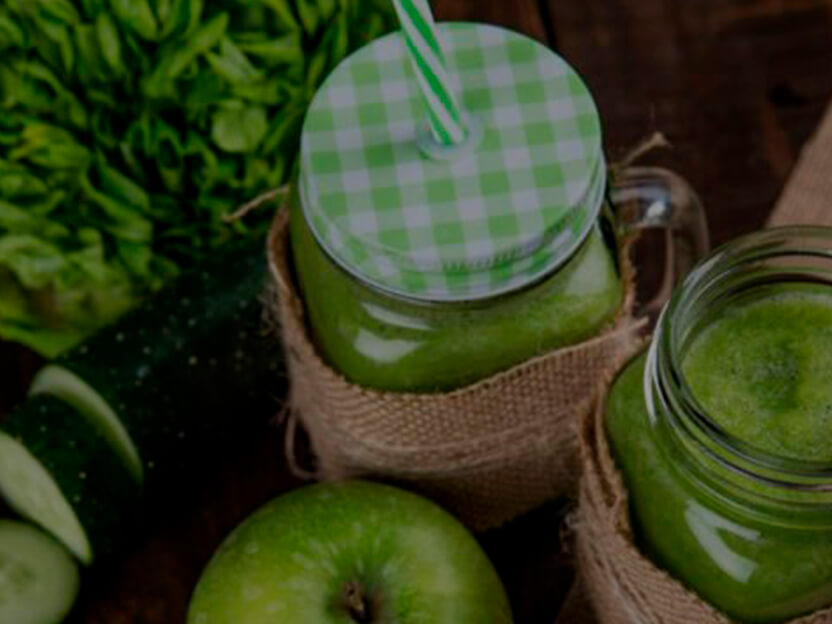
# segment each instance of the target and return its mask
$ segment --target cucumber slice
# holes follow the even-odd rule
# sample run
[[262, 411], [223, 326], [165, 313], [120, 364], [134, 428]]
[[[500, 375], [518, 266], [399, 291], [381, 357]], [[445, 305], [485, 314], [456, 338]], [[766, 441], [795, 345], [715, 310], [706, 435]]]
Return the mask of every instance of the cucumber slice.
[[85, 382], [72, 372], [59, 366], [47, 365], [37, 375], [30, 388], [30, 395], [49, 393], [71, 405], [82, 415], [89, 419], [90, 423], [99, 430], [122, 460], [127, 468], [140, 484], [143, 480], [143, 472], [142, 463], [135, 445], [121, 421], [106, 401]]
[[79, 590], [79, 574], [77, 566], [65, 549], [52, 538], [34, 527], [18, 522], [0, 519], [0, 622], [7, 624], [57, 624], [62, 621], [71, 609]]
[[134, 518], [140, 489], [106, 440], [69, 405], [52, 396], [39, 395], [32, 398], [0, 426], [0, 492], [11, 507], [55, 536], [85, 564], [90, 564], [96, 557], [114, 551], [130, 518]]
[[150, 495], [171, 489], [172, 484], [200, 467], [196, 459], [216, 456], [230, 441], [258, 430], [278, 411], [277, 398], [285, 393], [285, 367], [279, 341], [263, 332], [261, 297], [267, 272], [262, 240], [249, 241], [229, 247], [202, 264], [198, 270], [182, 276], [145, 305], [39, 372], [32, 386], [33, 397], [49, 393], [71, 404], [99, 429]]

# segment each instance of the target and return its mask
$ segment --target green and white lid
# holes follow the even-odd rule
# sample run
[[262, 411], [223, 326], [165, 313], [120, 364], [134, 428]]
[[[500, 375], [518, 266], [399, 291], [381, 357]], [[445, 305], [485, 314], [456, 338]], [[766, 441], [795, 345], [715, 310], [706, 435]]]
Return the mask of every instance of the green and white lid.
[[[561, 57], [529, 37], [485, 24], [444, 23], [435, 30], [439, 47], [431, 46], [430, 36], [402, 19], [405, 33], [393, 33], [359, 50], [336, 68], [315, 97], [305, 121], [302, 136], [300, 188], [303, 211], [316, 240], [343, 269], [378, 288], [404, 297], [435, 301], [464, 301], [490, 297], [526, 286], [558, 268], [579, 248], [597, 219], [605, 191], [606, 177], [598, 112], [585, 83]], [[454, 118], [462, 124], [462, 135], [454, 136]]]

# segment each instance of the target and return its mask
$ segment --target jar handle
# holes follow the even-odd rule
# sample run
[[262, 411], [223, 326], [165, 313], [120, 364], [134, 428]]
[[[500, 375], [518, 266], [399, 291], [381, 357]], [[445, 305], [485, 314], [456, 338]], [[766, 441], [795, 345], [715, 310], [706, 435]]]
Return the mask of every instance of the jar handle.
[[656, 167], [624, 167], [613, 172], [611, 188], [611, 199], [617, 213], [619, 224], [624, 234], [632, 234], [645, 229], [663, 229], [665, 233], [666, 249], [664, 271], [659, 291], [641, 308], [640, 312], [654, 321], [671, 295], [675, 285], [709, 249], [709, 236], [705, 211], [697, 195], [685, 180], [670, 170]]

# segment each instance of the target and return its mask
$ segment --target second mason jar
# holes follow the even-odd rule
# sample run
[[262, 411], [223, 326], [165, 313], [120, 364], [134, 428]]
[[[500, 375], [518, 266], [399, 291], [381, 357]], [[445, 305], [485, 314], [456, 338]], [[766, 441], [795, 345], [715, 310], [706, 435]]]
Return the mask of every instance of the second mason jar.
[[758, 232], [721, 248], [688, 276], [662, 315], [648, 353], [632, 362], [613, 384], [606, 408], [606, 429], [616, 461], [626, 483], [637, 544], [653, 561], [734, 620], [757, 623], [782, 621], [832, 604], [832, 291], [832, 229], [790, 228]]
[[593, 98], [576, 72], [556, 54], [525, 36], [488, 25], [444, 24], [440, 29], [450, 72], [457, 80], [469, 130], [465, 144], [438, 155], [423, 145], [430, 140], [418, 120], [422, 117], [420, 94], [397, 33], [376, 42], [349, 58], [329, 77], [312, 104], [304, 126], [298, 191], [292, 201], [291, 240], [295, 264], [313, 340], [328, 363], [356, 385], [387, 391], [434, 392], [451, 390], [477, 381], [552, 350], [586, 341], [611, 326], [625, 299], [619, 252], [619, 237], [638, 227], [667, 227], [682, 244], [676, 256], [699, 253], [706, 244], [702, 211], [684, 181], [666, 171], [650, 169], [622, 171], [611, 184], [601, 145], [601, 126]]

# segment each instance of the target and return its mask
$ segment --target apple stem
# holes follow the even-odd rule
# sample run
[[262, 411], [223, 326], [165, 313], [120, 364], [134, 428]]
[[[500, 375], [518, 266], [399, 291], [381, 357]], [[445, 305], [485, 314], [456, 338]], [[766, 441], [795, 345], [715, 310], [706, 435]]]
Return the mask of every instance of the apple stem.
[[347, 609], [353, 620], [358, 624], [370, 624], [371, 620], [370, 606], [363, 586], [357, 582], [347, 582], [344, 587], [344, 597]]

